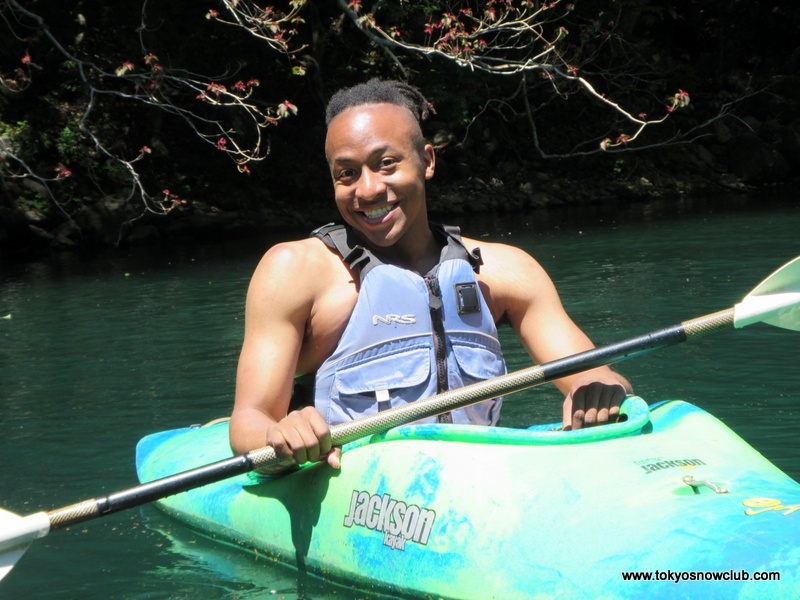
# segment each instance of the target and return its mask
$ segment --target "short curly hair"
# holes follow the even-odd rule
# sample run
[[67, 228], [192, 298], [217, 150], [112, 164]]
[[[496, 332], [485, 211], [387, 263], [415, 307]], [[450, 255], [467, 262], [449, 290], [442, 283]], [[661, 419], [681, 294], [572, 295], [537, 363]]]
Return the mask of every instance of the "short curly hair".
[[431, 114], [435, 112], [433, 105], [429, 102], [417, 88], [396, 80], [384, 80], [373, 78], [364, 83], [337, 91], [330, 100], [326, 108], [325, 118], [327, 126], [338, 115], [345, 110], [352, 107], [367, 104], [391, 104], [407, 108], [420, 124]]

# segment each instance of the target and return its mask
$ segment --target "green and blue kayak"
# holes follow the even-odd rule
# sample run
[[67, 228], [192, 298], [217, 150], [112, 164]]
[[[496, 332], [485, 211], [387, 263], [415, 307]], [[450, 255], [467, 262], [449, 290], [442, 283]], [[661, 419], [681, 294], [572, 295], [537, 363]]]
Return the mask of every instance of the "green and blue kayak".
[[[554, 426], [535, 426], [525, 430], [452, 425], [407, 425], [345, 445], [340, 472], [323, 464], [309, 465], [281, 477], [242, 475], [159, 500], [158, 507], [208, 537], [236, 545], [330, 581], [396, 595], [462, 599], [667, 597], [800, 598], [800, 486], [709, 413], [683, 401], [666, 401], [650, 406], [635, 396], [623, 404], [624, 422], [567, 433]], [[147, 482], [230, 457], [227, 422], [155, 433], [142, 439], [136, 449], [139, 480]]]

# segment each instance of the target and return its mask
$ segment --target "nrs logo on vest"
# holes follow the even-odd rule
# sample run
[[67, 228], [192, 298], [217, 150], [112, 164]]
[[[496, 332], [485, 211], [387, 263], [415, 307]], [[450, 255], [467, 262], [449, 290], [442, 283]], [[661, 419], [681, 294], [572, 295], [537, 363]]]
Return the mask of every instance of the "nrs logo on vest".
[[395, 314], [389, 314], [384, 317], [379, 315], [373, 315], [372, 320], [374, 326], [376, 326], [380, 323], [387, 325], [395, 324], [406, 325], [411, 325], [416, 323], [416, 318], [414, 314], [399, 315]]

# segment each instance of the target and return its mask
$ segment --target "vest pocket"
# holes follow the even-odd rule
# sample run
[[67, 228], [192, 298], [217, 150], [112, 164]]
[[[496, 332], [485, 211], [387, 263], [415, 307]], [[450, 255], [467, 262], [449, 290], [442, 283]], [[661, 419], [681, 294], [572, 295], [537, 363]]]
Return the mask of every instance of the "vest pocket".
[[[486, 338], [481, 339], [479, 343], [475, 338], [469, 339], [451, 337], [452, 356], [456, 359], [449, 361], [448, 375], [451, 389], [497, 377], [506, 373], [506, 367], [498, 342], [489, 347], [482, 345], [488, 343]], [[496, 425], [499, 419], [502, 402], [502, 396], [453, 411], [453, 423], [468, 423], [486, 425]]]
[[465, 340], [458, 340], [451, 338], [452, 349], [462, 381], [458, 382], [451, 381], [451, 387], [469, 384], [499, 376], [506, 373], [505, 363], [498, 345], [497, 350]]
[[388, 390], [388, 404], [393, 407], [413, 401], [426, 395], [430, 377], [431, 350], [428, 344], [370, 357], [339, 368], [334, 379], [334, 397], [329, 405], [329, 423], [333, 423], [345, 421], [378, 411], [378, 392], [385, 396]]

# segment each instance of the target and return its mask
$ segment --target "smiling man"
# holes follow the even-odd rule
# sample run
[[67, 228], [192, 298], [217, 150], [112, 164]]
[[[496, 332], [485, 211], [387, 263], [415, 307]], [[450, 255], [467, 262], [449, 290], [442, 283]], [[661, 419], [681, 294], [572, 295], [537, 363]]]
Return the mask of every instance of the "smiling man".
[[[546, 362], [592, 348], [591, 341], [566, 314], [551, 279], [533, 258], [516, 247], [461, 238], [457, 229], [428, 223], [425, 182], [435, 174], [434, 148], [424, 140], [420, 124], [433, 108], [418, 90], [400, 82], [373, 80], [336, 93], [327, 107], [326, 155], [332, 178], [336, 204], [345, 224], [319, 228], [309, 239], [279, 244], [267, 251], [254, 273], [247, 295], [245, 337], [239, 361], [235, 403], [230, 426], [232, 447], [237, 454], [269, 444], [288, 462], [327, 460], [331, 466], [339, 468], [340, 451], [331, 447], [329, 426], [506, 372], [495, 328], [501, 321], [511, 324], [535, 362]], [[565, 396], [562, 421], [567, 429], [614, 421], [630, 384], [606, 366], [555, 381]], [[495, 425], [499, 416], [501, 398], [443, 415], [439, 421]]]

